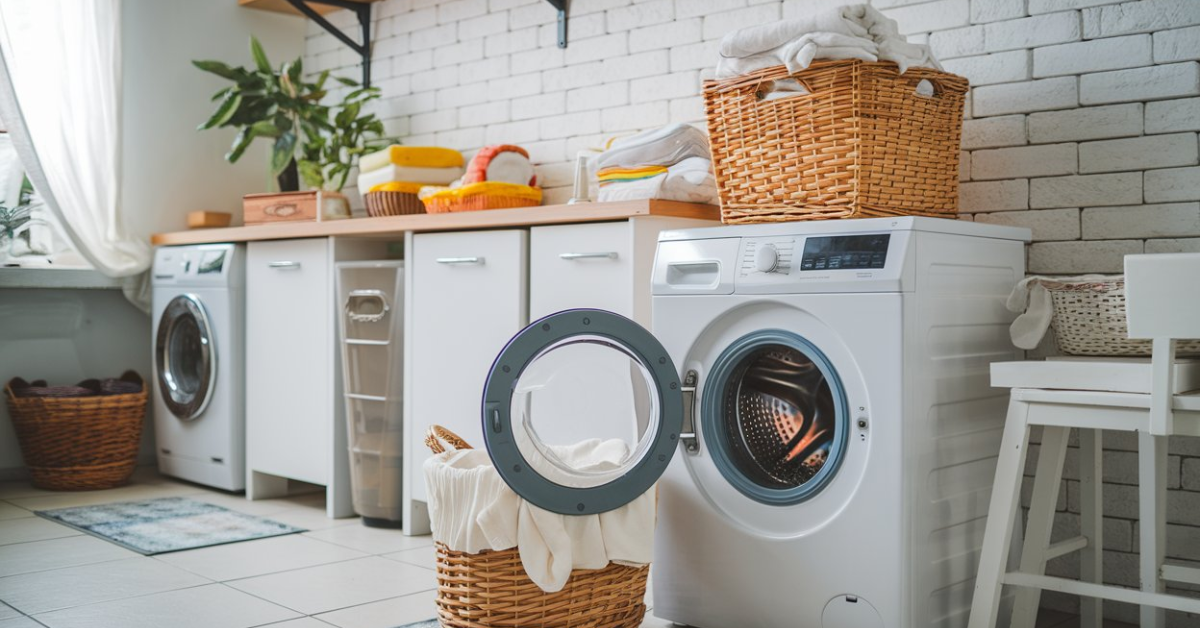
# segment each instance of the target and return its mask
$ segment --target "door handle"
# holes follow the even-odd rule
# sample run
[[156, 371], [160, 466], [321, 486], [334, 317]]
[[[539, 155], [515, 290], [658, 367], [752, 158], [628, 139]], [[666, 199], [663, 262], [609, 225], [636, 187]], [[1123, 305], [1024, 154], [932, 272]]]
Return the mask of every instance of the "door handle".
[[562, 253], [558, 256], [564, 260], [597, 259], [618, 259], [618, 253], [614, 251], [612, 252], [578, 252]]
[[267, 264], [268, 268], [283, 269], [299, 269], [301, 265], [300, 262], [292, 261], [272, 261]]
[[696, 389], [698, 381], [698, 375], [695, 370], [689, 370], [686, 374], [681, 389], [683, 401], [683, 423], [680, 435], [680, 441], [684, 444], [685, 450], [689, 455], [695, 455], [699, 453], [698, 432], [696, 424]]
[[442, 258], [436, 258], [436, 262], [440, 264], [457, 265], [484, 264], [484, 257], [444, 257]]

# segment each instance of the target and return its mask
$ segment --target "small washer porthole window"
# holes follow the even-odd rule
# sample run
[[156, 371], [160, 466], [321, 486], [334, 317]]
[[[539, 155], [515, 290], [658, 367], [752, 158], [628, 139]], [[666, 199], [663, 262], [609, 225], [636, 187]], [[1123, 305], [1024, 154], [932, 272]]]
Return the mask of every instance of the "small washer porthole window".
[[723, 352], [714, 365], [704, 395], [703, 431], [716, 465], [725, 478], [742, 493], [758, 501], [774, 505], [789, 505], [807, 500], [823, 489], [836, 473], [846, 446], [848, 427], [846, 396], [836, 372], [824, 354], [807, 340], [795, 334], [778, 330], [767, 330], [742, 337]]

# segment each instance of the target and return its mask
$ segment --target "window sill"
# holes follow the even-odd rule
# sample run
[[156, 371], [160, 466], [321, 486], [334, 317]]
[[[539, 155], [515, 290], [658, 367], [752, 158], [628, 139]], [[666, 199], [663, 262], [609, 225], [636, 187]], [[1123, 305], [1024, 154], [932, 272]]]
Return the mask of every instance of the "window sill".
[[14, 267], [0, 268], [0, 288], [70, 289], [122, 289], [124, 280], [108, 277], [91, 268], [49, 267], [41, 266], [28, 268]]

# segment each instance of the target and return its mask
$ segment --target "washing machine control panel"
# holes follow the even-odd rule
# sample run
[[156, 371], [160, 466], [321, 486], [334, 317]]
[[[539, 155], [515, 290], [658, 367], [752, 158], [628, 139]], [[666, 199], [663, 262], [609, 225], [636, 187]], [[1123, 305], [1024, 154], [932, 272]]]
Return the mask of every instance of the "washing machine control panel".
[[875, 269], [884, 269], [891, 234], [866, 234], [862, 235], [811, 237], [805, 238], [800, 265], [800, 272], [811, 271]]
[[740, 268], [740, 275], [744, 277], [756, 273], [765, 273], [787, 275], [791, 272], [796, 239], [790, 238], [746, 239], [743, 244]]

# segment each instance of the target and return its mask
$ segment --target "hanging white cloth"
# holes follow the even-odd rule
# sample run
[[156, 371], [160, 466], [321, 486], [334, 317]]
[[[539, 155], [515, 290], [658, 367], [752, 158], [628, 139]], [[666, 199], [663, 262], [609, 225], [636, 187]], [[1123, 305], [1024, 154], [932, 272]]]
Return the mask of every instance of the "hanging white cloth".
[[148, 310], [148, 293], [145, 272], [151, 260], [150, 245], [127, 231], [122, 219], [120, 187], [121, 0], [0, 0], [0, 113], [30, 179], [81, 255], [99, 271], [110, 277], [130, 277], [125, 294], [136, 304]]

